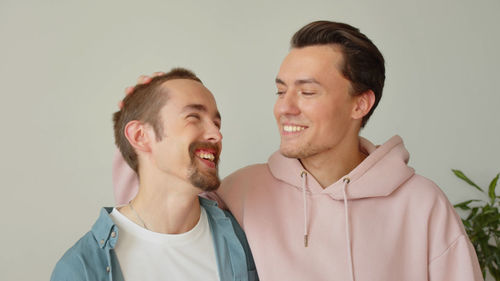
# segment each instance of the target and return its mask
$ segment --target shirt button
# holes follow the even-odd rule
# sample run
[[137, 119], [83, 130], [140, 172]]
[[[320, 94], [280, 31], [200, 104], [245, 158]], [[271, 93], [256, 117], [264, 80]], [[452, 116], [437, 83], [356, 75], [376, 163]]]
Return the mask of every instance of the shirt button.
[[116, 232], [114, 231], [112, 232], [111, 233], [111, 237], [114, 238], [116, 237]]
[[106, 268], [107, 273], [108, 272], [110, 272], [110, 267], [108, 265]]
[[102, 246], [104, 244], [104, 240], [101, 240], [100, 243]]

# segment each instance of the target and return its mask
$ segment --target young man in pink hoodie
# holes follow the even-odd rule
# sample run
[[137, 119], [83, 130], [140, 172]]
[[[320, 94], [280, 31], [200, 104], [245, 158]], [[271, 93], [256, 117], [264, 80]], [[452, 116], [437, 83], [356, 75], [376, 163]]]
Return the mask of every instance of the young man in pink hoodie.
[[[292, 37], [290, 53], [284, 59], [276, 79], [278, 98], [273, 111], [281, 134], [280, 150], [269, 157], [268, 163], [248, 166], [228, 176], [215, 196], [230, 209], [246, 233], [261, 280], [343, 280], [418, 281], [431, 280], [448, 281], [483, 280], [476, 255], [458, 216], [442, 191], [431, 181], [417, 174], [407, 165], [409, 154], [399, 136], [395, 136], [379, 147], [359, 136], [359, 131], [366, 123], [381, 98], [385, 77], [384, 58], [375, 45], [356, 28], [346, 24], [324, 21], [307, 24]], [[118, 202], [129, 199], [134, 192], [134, 177], [119, 158], [115, 163], [115, 191]]]

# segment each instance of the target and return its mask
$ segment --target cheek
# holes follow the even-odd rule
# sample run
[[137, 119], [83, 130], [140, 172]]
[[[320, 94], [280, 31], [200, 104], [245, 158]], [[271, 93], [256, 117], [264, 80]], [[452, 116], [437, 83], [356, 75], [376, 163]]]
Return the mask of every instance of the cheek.
[[279, 100], [277, 100], [274, 105], [273, 110], [273, 112], [276, 122], [279, 122], [279, 115], [278, 110], [279, 104]]
[[349, 125], [350, 116], [348, 108], [344, 107], [331, 107], [317, 106], [308, 111], [311, 113], [309, 118], [321, 133], [323, 135], [333, 135], [341, 131]]

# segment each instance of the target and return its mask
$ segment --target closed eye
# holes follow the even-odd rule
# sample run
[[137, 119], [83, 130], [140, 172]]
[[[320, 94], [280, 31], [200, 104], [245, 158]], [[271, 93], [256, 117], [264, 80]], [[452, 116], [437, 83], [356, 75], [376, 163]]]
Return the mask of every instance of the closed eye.
[[315, 94], [315, 92], [306, 92], [302, 91], [299, 93], [303, 94], [301, 95], [310, 96]]
[[276, 95], [279, 96], [285, 95], [287, 93], [287, 89], [285, 88], [277, 87], [277, 90]]
[[195, 113], [192, 113], [188, 115], [187, 114], [186, 119], [190, 118], [194, 118], [199, 120], [201, 119], [200, 115]]

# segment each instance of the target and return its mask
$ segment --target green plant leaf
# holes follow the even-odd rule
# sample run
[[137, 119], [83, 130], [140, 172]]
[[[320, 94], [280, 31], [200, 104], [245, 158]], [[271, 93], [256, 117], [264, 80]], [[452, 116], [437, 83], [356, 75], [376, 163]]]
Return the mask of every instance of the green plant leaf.
[[459, 208], [463, 210], [470, 210], [470, 207], [468, 205], [469, 203], [477, 201], [482, 201], [480, 200], [466, 200], [468, 201], [461, 202], [454, 205], [455, 208]]
[[467, 220], [462, 220], [462, 221], [464, 225], [467, 229], [468, 234], [470, 231], [471, 226], [469, 221]]
[[488, 193], [489, 197], [491, 200], [491, 204], [493, 204], [495, 200], [496, 195], [495, 193], [495, 189], [497, 184], [498, 178], [499, 180], [500, 172], [499, 175], [498, 173], [494, 179], [493, 179], [489, 185]]
[[[454, 205], [455, 208], [465, 210], [464, 214], [467, 218], [462, 218], [462, 222], [469, 238], [475, 249], [483, 276], [488, 271], [495, 279], [500, 281], [500, 202], [495, 192], [500, 176], [499, 172], [489, 185], [487, 192], [490, 200], [469, 200], [458, 203]], [[485, 192], [473, 182], [462, 172], [458, 170], [452, 170], [455, 174], [458, 177], [480, 191]], [[482, 203], [470, 204], [473, 202], [480, 202]]]
[[453, 173], [459, 178], [466, 182], [470, 185], [483, 192], [484, 192], [480, 187], [469, 179], [462, 171], [458, 170], [452, 169]]

